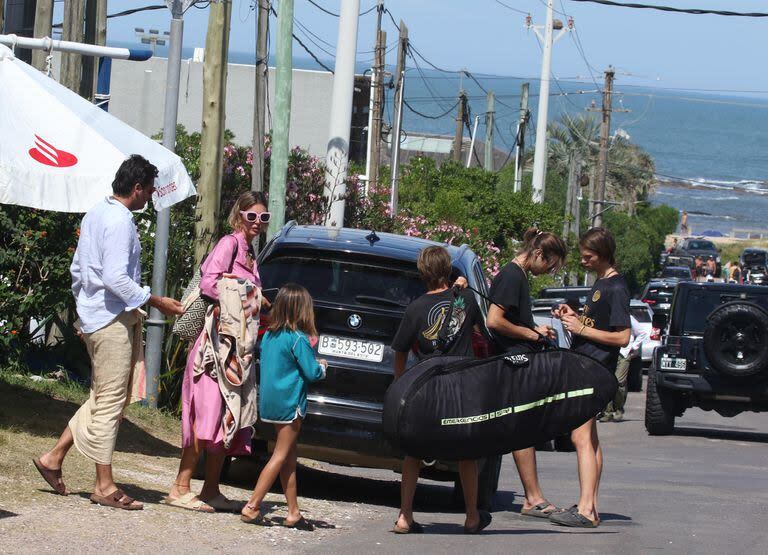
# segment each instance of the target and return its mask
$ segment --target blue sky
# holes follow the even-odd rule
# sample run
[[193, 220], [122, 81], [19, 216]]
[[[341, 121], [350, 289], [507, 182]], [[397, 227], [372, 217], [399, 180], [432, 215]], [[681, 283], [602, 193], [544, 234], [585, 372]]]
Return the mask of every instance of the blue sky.
[[[733, 18], [707, 15], [680, 15], [579, 3], [566, 0], [555, 0], [555, 9], [573, 16], [586, 57], [596, 76], [611, 63], [618, 69], [617, 81], [626, 84], [705, 89], [768, 90], [768, 73], [761, 68], [768, 45], [768, 19]], [[385, 7], [408, 24], [410, 37], [416, 48], [436, 65], [450, 69], [466, 68], [477, 73], [538, 77], [541, 55], [535, 36], [524, 28], [524, 15], [507, 9], [493, 0], [386, 0]], [[108, 32], [109, 41], [135, 41], [134, 27], [168, 29], [169, 11], [145, 12], [109, 21]], [[230, 50], [253, 53], [255, 47], [255, 19], [250, 0], [234, 0]], [[587, 65], [576, 47], [575, 37], [566, 36], [556, 45], [553, 60], [553, 73], [561, 78], [589, 78]], [[336, 44], [338, 20], [320, 11], [305, 0], [295, 0], [295, 18], [329, 43]], [[670, 4], [680, 7], [717, 8], [738, 11], [768, 11], [767, 2], [741, 0], [646, 0], [646, 3]], [[185, 46], [204, 46], [208, 10], [191, 8], [185, 16]], [[373, 12], [360, 18], [358, 52], [372, 49], [376, 18]], [[532, 14], [535, 23], [543, 23], [545, 15], [544, 0], [503, 0], [507, 5]], [[110, 0], [108, 12], [112, 13], [145, 4], [157, 4], [163, 1]], [[389, 44], [396, 38], [396, 30], [385, 15], [384, 24]], [[339, 12], [339, 0], [315, 0], [333, 12]], [[361, 12], [375, 4], [375, 0], [361, 0]], [[304, 51], [294, 43], [294, 56], [305, 57]], [[395, 63], [395, 51], [387, 57], [387, 63]], [[359, 61], [371, 58], [371, 54], [358, 54]], [[324, 60], [329, 57], [310, 45]]]

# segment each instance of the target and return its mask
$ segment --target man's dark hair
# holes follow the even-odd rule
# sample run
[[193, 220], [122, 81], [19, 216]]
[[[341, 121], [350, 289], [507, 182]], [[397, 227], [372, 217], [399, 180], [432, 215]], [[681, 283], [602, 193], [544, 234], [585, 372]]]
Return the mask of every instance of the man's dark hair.
[[130, 196], [136, 184], [140, 184], [143, 189], [153, 184], [154, 180], [158, 175], [158, 168], [140, 155], [134, 154], [123, 162], [117, 171], [112, 186], [113, 193], [117, 196], [124, 198]]

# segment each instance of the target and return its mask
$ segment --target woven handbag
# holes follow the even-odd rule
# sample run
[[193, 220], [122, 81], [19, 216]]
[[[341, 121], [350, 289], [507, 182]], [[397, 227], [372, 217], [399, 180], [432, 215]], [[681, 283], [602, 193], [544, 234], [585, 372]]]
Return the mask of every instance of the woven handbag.
[[[195, 271], [181, 298], [182, 307], [184, 311], [176, 320], [171, 331], [181, 339], [187, 341], [195, 341], [205, 325], [205, 320], [208, 308], [213, 302], [201, 294], [200, 288], [201, 276], [201, 271], [199, 266]], [[232, 271], [238, 251], [237, 241], [229, 267], [229, 271]]]

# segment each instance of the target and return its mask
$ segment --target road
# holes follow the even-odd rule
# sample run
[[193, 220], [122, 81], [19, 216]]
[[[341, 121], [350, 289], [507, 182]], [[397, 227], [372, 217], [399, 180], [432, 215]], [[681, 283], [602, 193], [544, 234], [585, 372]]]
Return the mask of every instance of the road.
[[[391, 533], [399, 501], [399, 477], [392, 472], [345, 468], [311, 462], [300, 467], [298, 481], [302, 510], [319, 528], [311, 533], [274, 526], [268, 528], [243, 525], [234, 514], [202, 515], [161, 505], [178, 465], [178, 447], [125, 425], [115, 462], [117, 480], [128, 493], [145, 502], [145, 510], [133, 514], [93, 506], [88, 502], [93, 468], [78, 452], [68, 457], [63, 470], [73, 494], [68, 497], [53, 495], [34, 470], [29, 459], [49, 444], [63, 424], [57, 420], [49, 429], [30, 433], [21, 423], [0, 433], [0, 445], [16, 447], [0, 451], [0, 533], [2, 553], [219, 553], [394, 553], [508, 553], [512, 550], [533, 553], [696, 553], [767, 553], [768, 541], [768, 414], [743, 414], [731, 419], [693, 409], [680, 419], [675, 436], [650, 438], [643, 428], [644, 394], [630, 394], [626, 422], [599, 424], [606, 463], [601, 488], [600, 507], [603, 523], [597, 530], [574, 530], [552, 526], [546, 520], [519, 517], [521, 487], [510, 455], [505, 457], [491, 526], [480, 536], [462, 535], [463, 515], [451, 509], [451, 486], [430, 481], [419, 486], [416, 498], [417, 519], [426, 526], [425, 535], [402, 536]], [[563, 507], [575, 503], [578, 493], [574, 453], [543, 452], [538, 454], [541, 480], [547, 498]], [[250, 459], [234, 461], [224, 492], [233, 499], [246, 499], [259, 473], [258, 463]], [[268, 496], [262, 508], [278, 523], [287, 511], [279, 488]], [[36, 409], [37, 418], [49, 418], [53, 411], [50, 400]], [[11, 434], [22, 434], [25, 444], [10, 442]], [[58, 412], [72, 414], [74, 405]]]
[[[317, 550], [326, 553], [406, 553], [416, 550], [426, 553], [508, 553], [512, 551], [558, 553], [589, 552], [614, 553], [768, 553], [768, 415], [749, 413], [730, 418], [692, 408], [679, 420], [675, 436], [650, 438], [643, 427], [644, 394], [631, 394], [625, 422], [598, 424], [606, 461], [601, 486], [600, 507], [603, 524], [596, 530], [574, 530], [553, 526], [546, 521], [519, 516], [521, 487], [511, 456], [505, 457], [491, 526], [480, 537], [460, 534], [463, 515], [443, 509], [450, 502], [450, 487], [433, 482], [418, 488], [416, 502], [416, 517], [426, 528], [424, 535], [398, 536], [389, 532], [397, 514], [398, 493], [396, 480], [390, 472], [328, 467], [329, 472], [308, 472], [299, 483], [303, 495], [316, 495], [331, 491], [344, 500], [389, 507], [381, 517], [357, 523], [350, 533], [328, 537]], [[578, 493], [575, 453], [539, 452], [540, 479], [546, 496], [556, 504], [568, 506], [576, 502]]]

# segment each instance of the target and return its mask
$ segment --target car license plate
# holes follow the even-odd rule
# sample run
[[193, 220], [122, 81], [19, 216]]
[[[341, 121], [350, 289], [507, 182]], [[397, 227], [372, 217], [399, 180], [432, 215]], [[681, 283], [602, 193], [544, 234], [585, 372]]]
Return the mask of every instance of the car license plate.
[[684, 358], [677, 358], [666, 356], [662, 356], [660, 361], [660, 365], [662, 370], [674, 370], [685, 371], [687, 367], [687, 360]]
[[660, 303], [658, 306], [659, 309], [663, 310], [667, 310], [671, 308], [671, 304], [669, 303]]
[[322, 355], [329, 355], [359, 360], [374, 362], [382, 362], [384, 347], [383, 343], [329, 335], [321, 335], [319, 339], [318, 348], [318, 352]]

